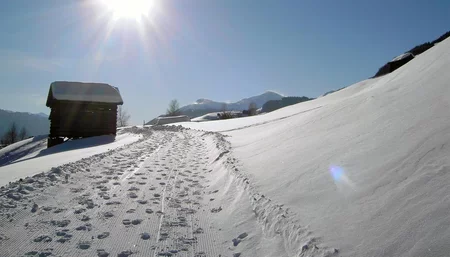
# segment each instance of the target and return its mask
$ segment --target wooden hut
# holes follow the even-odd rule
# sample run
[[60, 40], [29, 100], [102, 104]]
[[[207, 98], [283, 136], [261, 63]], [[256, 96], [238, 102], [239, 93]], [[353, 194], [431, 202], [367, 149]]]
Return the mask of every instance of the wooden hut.
[[99, 83], [92, 83], [70, 82], [59, 81], [51, 83], [46, 104], [51, 110], [49, 117], [50, 123], [50, 131], [48, 139], [48, 147], [64, 142], [64, 138], [80, 138], [103, 135], [115, 135], [117, 123], [117, 106], [123, 104], [122, 98], [118, 89], [107, 84]]
[[395, 58], [388, 63], [389, 71], [389, 73], [394, 71], [410, 61], [415, 57], [412, 53], [408, 52], [407, 52]]

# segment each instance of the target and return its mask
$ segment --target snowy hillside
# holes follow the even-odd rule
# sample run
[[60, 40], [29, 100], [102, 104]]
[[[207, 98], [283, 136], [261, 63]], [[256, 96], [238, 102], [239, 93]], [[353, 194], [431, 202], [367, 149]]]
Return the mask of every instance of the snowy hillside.
[[[319, 99], [291, 106], [262, 116], [233, 120], [184, 124], [188, 127], [213, 131], [224, 131], [233, 148], [233, 156], [240, 160], [238, 177], [246, 178], [252, 186], [246, 187], [254, 201], [253, 208], [260, 216], [261, 222], [266, 225], [266, 233], [275, 238], [282, 238], [286, 256], [297, 256], [301, 251], [299, 243], [311, 241], [338, 248], [340, 256], [449, 256], [450, 221], [448, 217], [450, 202], [450, 114], [450, 74], [450, 40], [447, 39], [392, 73], [375, 79], [366, 80]], [[266, 209], [279, 203], [280, 208]], [[317, 256], [311, 252], [307, 256]]]
[[208, 113], [208, 112], [221, 111], [224, 105], [226, 105], [227, 110], [239, 110], [237, 111], [247, 110], [250, 104], [251, 103], [255, 103], [259, 109], [263, 104], [270, 100], [280, 100], [283, 96], [277, 93], [270, 91], [263, 93], [263, 94], [243, 99], [239, 101], [230, 103], [220, 102], [216, 102], [211, 100], [205, 99], [201, 99], [197, 100], [194, 104], [187, 105], [180, 108], [180, 111], [184, 113], [184, 114], [188, 114], [195, 111], [201, 110], [206, 112], [202, 113], [201, 115]]

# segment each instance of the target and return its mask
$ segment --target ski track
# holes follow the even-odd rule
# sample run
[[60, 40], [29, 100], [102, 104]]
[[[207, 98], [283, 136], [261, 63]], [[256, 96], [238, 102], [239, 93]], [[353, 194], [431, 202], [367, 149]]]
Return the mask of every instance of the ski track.
[[[287, 256], [314, 256], [333, 257], [338, 255], [338, 250], [324, 245], [320, 239], [295, 219], [295, 215], [261, 194], [246, 175], [239, 161], [232, 156], [232, 149], [222, 134], [174, 127], [131, 128], [126, 131], [145, 135], [142, 139], [129, 145], [58, 167], [53, 168], [48, 172], [25, 178], [0, 189], [0, 256], [155, 256], [205, 257], [210, 256], [241, 256], [239, 243], [253, 237], [246, 237], [257, 230], [267, 237], [282, 237]], [[217, 171], [217, 167], [225, 167], [234, 187], [241, 187], [248, 195], [248, 201], [260, 226], [253, 231], [237, 231], [234, 239], [222, 234], [214, 215], [228, 204], [213, 196], [218, 190], [208, 193], [208, 188]]]

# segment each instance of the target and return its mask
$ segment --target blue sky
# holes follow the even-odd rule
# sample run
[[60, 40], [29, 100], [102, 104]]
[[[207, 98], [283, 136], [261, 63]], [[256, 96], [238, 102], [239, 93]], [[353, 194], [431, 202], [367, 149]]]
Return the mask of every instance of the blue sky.
[[0, 79], [1, 83], [0, 108], [7, 110], [49, 113], [45, 101], [50, 83], [57, 80], [103, 82], [119, 87], [125, 102], [124, 106], [132, 116], [132, 122], [138, 124], [164, 113], [170, 99], [178, 99], [182, 106], [202, 97], [220, 101], [234, 101], [271, 90], [287, 95], [316, 97], [330, 90], [349, 85], [372, 76], [379, 67], [394, 57], [420, 43], [433, 40], [450, 29], [450, 1], [374, 1], [326, 0], [322, 1], [224, 0], [156, 0], [148, 17], [138, 22], [133, 19], [114, 19], [97, 0], [16, 0], [3, 2], [0, 11]]

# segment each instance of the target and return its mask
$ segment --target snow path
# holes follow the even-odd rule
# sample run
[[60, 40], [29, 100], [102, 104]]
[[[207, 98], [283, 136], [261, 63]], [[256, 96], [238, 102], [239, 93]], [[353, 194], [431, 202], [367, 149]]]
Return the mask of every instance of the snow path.
[[[107, 253], [114, 256], [166, 256], [217, 256], [223, 252], [220, 245], [209, 239], [218, 237], [215, 230], [204, 227], [202, 214], [214, 215], [208, 210], [209, 204], [203, 204], [205, 176], [208, 164], [205, 144], [200, 142], [192, 133], [171, 131], [154, 131], [148, 139], [131, 145], [125, 150], [121, 149], [97, 155], [72, 164], [63, 165], [46, 174], [40, 174], [28, 179], [23, 183], [17, 183], [16, 189], [4, 188], [1, 193], [1, 222], [2, 232], [0, 243], [3, 255], [14, 256], [48, 254], [67, 256], [107, 256]], [[208, 237], [201, 235], [208, 230]], [[37, 208], [33, 208], [33, 203], [37, 203]]]
[[234, 158], [229, 144], [223, 136], [217, 133], [203, 132], [175, 127], [147, 129], [143, 139], [132, 144], [55, 168], [48, 172], [25, 178], [0, 189], [0, 248], [5, 256], [187, 256], [191, 257], [224, 256], [278, 256], [337, 256], [337, 250], [325, 246], [318, 237], [295, 220], [295, 216], [257, 191], [241, 169], [240, 161]]

